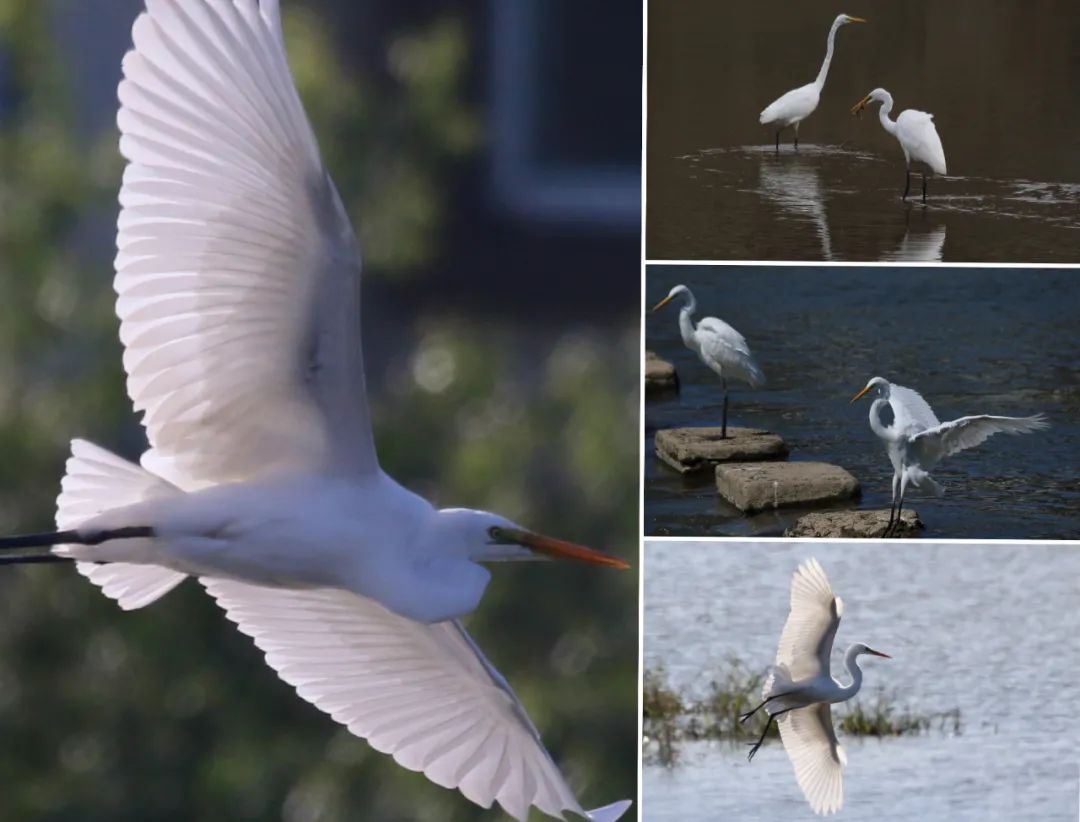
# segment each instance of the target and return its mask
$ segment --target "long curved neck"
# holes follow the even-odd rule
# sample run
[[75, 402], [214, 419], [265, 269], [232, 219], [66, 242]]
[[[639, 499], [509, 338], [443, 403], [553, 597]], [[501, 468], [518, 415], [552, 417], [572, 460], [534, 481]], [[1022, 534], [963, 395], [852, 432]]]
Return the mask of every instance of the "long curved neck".
[[685, 345], [692, 348], [696, 347], [694, 334], [695, 330], [691, 316], [696, 310], [696, 300], [690, 292], [686, 292], [684, 303], [679, 312], [679, 325], [682, 338]]
[[895, 135], [897, 127], [896, 123], [889, 116], [893, 106], [893, 98], [887, 94], [879, 109], [879, 119], [884, 129], [891, 134]]
[[856, 646], [852, 646], [845, 652], [844, 664], [851, 681], [848, 685], [840, 686], [845, 699], [849, 699], [855, 696], [861, 688], [863, 676], [862, 671], [857, 662], [858, 650]]
[[895, 432], [890, 428], [882, 424], [880, 411], [888, 404], [888, 400], [880, 397], [873, 401], [870, 407], [869, 418], [869, 423], [872, 430], [879, 438], [892, 441], [895, 437]]
[[830, 30], [827, 41], [827, 48], [825, 57], [814, 83], [819, 92], [823, 89], [830, 66], [834, 51], [834, 47], [836, 34], [841, 24], [838, 20], [833, 25]]

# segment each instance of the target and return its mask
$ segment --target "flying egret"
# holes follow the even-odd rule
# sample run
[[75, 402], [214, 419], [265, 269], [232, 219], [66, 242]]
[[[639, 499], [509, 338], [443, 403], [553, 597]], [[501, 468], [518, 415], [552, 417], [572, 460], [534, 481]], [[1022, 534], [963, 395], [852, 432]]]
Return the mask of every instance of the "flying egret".
[[268, 664], [302, 696], [403, 765], [485, 807], [496, 803], [522, 821], [532, 806], [555, 818], [566, 812], [605, 822], [622, 816], [630, 802], [583, 811], [514, 693], [457, 620], [477, 607], [491, 574], [481, 563], [555, 557], [626, 568], [621, 559], [529, 531], [495, 514], [463, 509], [438, 510], [381, 471], [374, 447], [361, 358], [359, 252], [344, 208], [323, 164], [286, 60], [278, 0], [149, 0], [136, 21], [119, 88], [120, 149], [127, 162], [121, 191], [115, 287], [128, 390], [151, 445], [137, 466], [89, 443], [74, 440], [57, 506], [57, 532], [0, 540], [0, 548], [50, 547], [50, 553], [8, 555], [8, 562], [70, 562], [125, 610], [147, 606], [189, 576], [197, 577], [235, 623], [265, 652]]
[[761, 704], [741, 716], [743, 723], [763, 708], [768, 713], [768, 722], [759, 739], [752, 745], [748, 755], [751, 760], [762, 744], [773, 720], [777, 722], [783, 744], [793, 765], [797, 781], [813, 811], [819, 815], [840, 811], [843, 799], [842, 770], [846, 763], [846, 754], [838, 742], [832, 722], [830, 705], [852, 699], [861, 689], [863, 674], [857, 660], [861, 654], [892, 658], [860, 642], [849, 646], [844, 655], [844, 665], [851, 682], [843, 686], [830, 674], [830, 656], [843, 609], [841, 598], [835, 596], [823, 569], [816, 559], [811, 558], [799, 566], [792, 579], [789, 614], [781, 635], [775, 664], [770, 670], [763, 687]]
[[[945, 490], [928, 475], [942, 459], [980, 444], [996, 433], [1021, 434], [1042, 430], [1050, 426], [1043, 414], [1026, 417], [1017, 417], [982, 415], [968, 416], [942, 423], [922, 396], [912, 389], [891, 383], [880, 377], [874, 377], [851, 399], [852, 403], [872, 392], [876, 395], [870, 407], [869, 420], [871, 429], [883, 442], [894, 469], [890, 518], [883, 536], [887, 536], [899, 523], [906, 489], [909, 484], [917, 488], [926, 487], [940, 497]], [[891, 425], [882, 421], [881, 412], [888, 405], [892, 415]]]
[[816, 78], [813, 82], [787, 92], [769, 105], [761, 112], [759, 120], [762, 125], [774, 125], [776, 130], [776, 151], [778, 155], [781, 131], [789, 127], [794, 127], [794, 148], [798, 149], [798, 134], [799, 124], [817, 108], [833, 56], [836, 33], [842, 25], [854, 23], [866, 23], [864, 19], [840, 13], [835, 19], [828, 34], [826, 55]]
[[872, 102], [880, 102], [879, 119], [884, 129], [898, 139], [904, 153], [906, 165], [906, 184], [902, 198], [905, 202], [910, 192], [910, 177], [913, 164], [922, 172], [922, 199], [925, 204], [927, 197], [927, 172], [943, 176], [947, 174], [945, 157], [942, 144], [933, 121], [933, 115], [919, 110], [907, 109], [900, 113], [895, 121], [888, 118], [893, 106], [893, 98], [885, 89], [877, 88], [852, 107], [852, 114], [858, 114]]
[[702, 362], [720, 377], [724, 394], [721, 438], [726, 438], [728, 403], [727, 379], [731, 378], [745, 382], [755, 388], [764, 384], [765, 376], [755, 360], [744, 337], [730, 325], [715, 317], [706, 317], [700, 320], [695, 328], [691, 316], [696, 310], [697, 304], [692, 292], [684, 285], [675, 285], [665, 298], [653, 307], [652, 312], [657, 311], [678, 296], [683, 295], [683, 304], [679, 312], [679, 325], [682, 339], [687, 348], [697, 353]]

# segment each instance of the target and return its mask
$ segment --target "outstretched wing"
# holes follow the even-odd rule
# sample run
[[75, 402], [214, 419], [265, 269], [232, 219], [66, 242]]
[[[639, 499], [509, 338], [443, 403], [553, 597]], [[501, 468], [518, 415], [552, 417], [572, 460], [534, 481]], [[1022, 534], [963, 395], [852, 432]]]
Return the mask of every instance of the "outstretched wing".
[[765, 384], [765, 376], [755, 360], [744, 336], [726, 322], [714, 317], [705, 317], [697, 324], [695, 332], [701, 355], [708, 365], [725, 377], [743, 380], [755, 387]]
[[[263, 588], [233, 581], [205, 579], [201, 580], [231, 620], [265, 652], [268, 664], [303, 697], [407, 768], [421, 772], [440, 786], [459, 789], [468, 799], [486, 808], [497, 802], [513, 817], [524, 821], [531, 805], [560, 819], [564, 810], [586, 816], [545, 747], [512, 688], [488, 661], [457, 621], [426, 625], [393, 614], [374, 601], [342, 591], [326, 589], [295, 591]], [[596, 811], [597, 819], [615, 820], [625, 808], [621, 804]]]
[[835, 596], [823, 569], [816, 559], [810, 558], [799, 567], [793, 576], [790, 597], [790, 611], [781, 635], [775, 664], [785, 666], [792, 679], [799, 680], [820, 674], [828, 676], [830, 672], [830, 658], [833, 642], [842, 614], [842, 601]]
[[1029, 433], [1048, 428], [1049, 424], [1043, 414], [1028, 417], [1017, 417], [982, 415], [964, 417], [944, 423], [923, 432], [912, 438], [911, 446], [922, 465], [927, 466], [956, 453], [979, 445], [994, 434], [1003, 433], [1015, 435]]
[[940, 422], [926, 400], [916, 391], [910, 388], [890, 383], [889, 388], [889, 403], [893, 411], [895, 421], [894, 426], [898, 432], [906, 436], [911, 436], [926, 429], [938, 426]]
[[841, 810], [843, 798], [842, 770], [846, 762], [846, 756], [836, 737], [832, 722], [830, 704], [818, 703], [807, 707], [795, 709], [779, 717], [777, 721], [782, 741], [794, 768], [797, 781], [813, 811], [818, 814], [828, 814]]
[[128, 161], [121, 192], [115, 284], [129, 394], [145, 425], [155, 458], [184, 475], [185, 485], [242, 480], [280, 470], [297, 469], [366, 473], [377, 469], [365, 391], [359, 332], [359, 253], [341, 202], [324, 168], [287, 64], [276, 0], [150, 0], [133, 27], [134, 48], [125, 56], [119, 92], [120, 149]]

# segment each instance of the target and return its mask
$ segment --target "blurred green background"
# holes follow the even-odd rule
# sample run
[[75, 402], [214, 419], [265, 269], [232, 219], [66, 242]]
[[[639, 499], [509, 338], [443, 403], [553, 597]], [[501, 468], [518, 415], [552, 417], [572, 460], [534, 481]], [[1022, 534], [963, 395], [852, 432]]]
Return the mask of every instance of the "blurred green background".
[[[486, 90], [497, 65], [490, 45], [493, 24], [481, 3], [424, 2], [400, 11], [390, 3], [284, 2], [290, 58], [329, 166], [356, 221], [365, 255], [365, 340], [381, 463], [392, 475], [440, 504], [487, 507], [534, 527], [636, 559], [638, 540], [638, 234], [621, 209], [538, 217], [490, 192], [501, 127]], [[126, 615], [70, 568], [10, 568], [0, 584], [0, 819], [461, 820], [495, 817], [374, 752], [277, 681], [249, 640], [237, 633], [197, 585], [190, 582], [146, 609]], [[87, 437], [134, 460], [146, 443], [126, 398], [110, 285], [115, 195], [122, 170], [113, 129], [86, 91], [87, 13], [124, 20], [123, 43], [139, 3], [0, 1], [0, 532], [48, 529], [70, 437]], [[497, 568], [486, 599], [466, 625], [516, 689], [583, 802], [589, 806], [636, 794], [637, 571], [617, 573], [550, 564]], [[607, 88], [592, 125], [580, 119], [586, 163], [614, 167], [636, 156], [638, 132], [605, 138], [596, 131], [616, 121], [612, 106], [636, 124], [641, 22], [631, 10], [629, 51], [578, 32], [566, 42], [592, 44], [592, 52], [554, 65], [579, 87], [565, 99], [596, 91], [574, 65], [623, 73], [625, 87]], [[114, 89], [121, 54], [107, 54], [110, 75], [101, 82]], [[543, 105], [560, 105], [557, 87], [541, 95]], [[558, 29], [569, 17], [553, 14], [546, 23]]]

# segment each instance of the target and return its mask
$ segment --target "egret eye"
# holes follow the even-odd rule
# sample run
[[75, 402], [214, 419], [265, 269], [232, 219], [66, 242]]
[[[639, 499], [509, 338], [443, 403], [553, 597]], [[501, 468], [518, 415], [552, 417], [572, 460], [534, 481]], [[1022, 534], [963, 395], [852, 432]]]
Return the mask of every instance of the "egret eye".
[[490, 526], [487, 532], [490, 539], [496, 543], [504, 541], [502, 529], [497, 526]]

